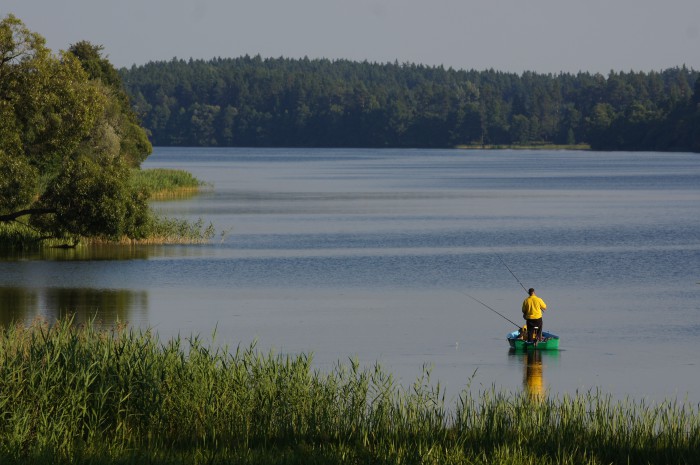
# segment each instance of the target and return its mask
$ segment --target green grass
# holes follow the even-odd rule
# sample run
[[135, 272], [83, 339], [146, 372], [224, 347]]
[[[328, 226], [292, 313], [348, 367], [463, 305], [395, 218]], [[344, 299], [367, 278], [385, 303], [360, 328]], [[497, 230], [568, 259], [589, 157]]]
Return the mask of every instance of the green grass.
[[105, 244], [124, 245], [147, 244], [154, 245], [177, 244], [200, 244], [209, 242], [216, 232], [213, 224], [205, 224], [202, 219], [193, 222], [183, 219], [165, 217], [152, 214], [143, 232], [144, 237], [137, 239], [132, 239], [125, 237], [118, 239], [95, 237], [69, 237], [58, 239], [45, 239], [34, 229], [20, 222], [0, 223], [0, 252], [4, 255], [11, 255], [15, 253], [44, 250], [52, 248], [73, 248]]
[[26, 250], [37, 249], [43, 246], [48, 247], [59, 247], [65, 244], [65, 240], [51, 239], [46, 239], [41, 236], [38, 231], [23, 223], [18, 221], [8, 223], [0, 222], [0, 253], [22, 250]]
[[187, 244], [206, 243], [215, 235], [215, 229], [212, 223], [205, 225], [201, 218], [194, 222], [182, 219], [158, 216], [154, 216], [150, 228], [146, 237], [137, 241], [133, 241], [125, 239], [126, 242], [144, 244], [177, 244], [175, 243]]
[[9, 248], [16, 248], [18, 249], [36, 247], [41, 243], [41, 236], [34, 230], [20, 223], [16, 222], [8, 223], [0, 222], [0, 244], [2, 244], [2, 249]]
[[265, 464], [495, 464], [591, 464], [628, 463], [693, 464], [700, 452], [700, 415], [698, 408], [669, 401], [653, 405], [632, 400], [619, 402], [597, 392], [537, 400], [525, 394], [488, 390], [473, 398], [466, 389], [454, 406], [446, 407], [443, 388], [431, 381], [429, 370], [410, 387], [402, 388], [381, 367], [363, 368], [351, 361], [325, 373], [313, 369], [310, 355], [285, 356], [259, 352], [254, 346], [231, 351], [204, 345], [199, 338], [159, 340], [155, 334], [123, 327], [100, 329], [92, 323], [80, 327], [64, 320], [50, 326], [45, 323], [4, 328], [0, 336], [0, 464], [91, 463], [213, 464], [222, 463]]
[[196, 194], [204, 184], [187, 171], [170, 169], [135, 169], [132, 173], [131, 183], [134, 188], [147, 192], [149, 198], [159, 200], [176, 199]]

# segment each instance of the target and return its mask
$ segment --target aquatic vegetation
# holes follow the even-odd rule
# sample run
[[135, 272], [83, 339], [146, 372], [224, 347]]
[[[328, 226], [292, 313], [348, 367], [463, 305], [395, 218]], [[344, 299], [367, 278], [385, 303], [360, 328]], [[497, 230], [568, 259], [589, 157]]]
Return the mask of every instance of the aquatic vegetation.
[[131, 186], [137, 190], [146, 192], [150, 199], [157, 200], [177, 199], [196, 194], [205, 185], [190, 173], [184, 170], [166, 169], [132, 169]]
[[40, 233], [26, 225], [19, 223], [0, 223], [0, 250], [9, 249], [12, 247], [16, 249], [23, 249], [33, 247], [38, 247], [42, 240]]
[[27, 327], [18, 325], [4, 328], [0, 336], [0, 460], [3, 464], [52, 463], [373, 463], [504, 463], [509, 464], [542, 463], [692, 463], [700, 450], [700, 414], [698, 408], [671, 401], [652, 405], [632, 400], [619, 402], [600, 392], [534, 400], [525, 393], [506, 393], [491, 389], [473, 397], [466, 388], [455, 406], [446, 406], [441, 384], [431, 382], [429, 369], [411, 386], [401, 387], [380, 366], [362, 367], [354, 359], [327, 372], [315, 371], [310, 354], [280, 355], [259, 352], [254, 346], [232, 349], [205, 345], [198, 336], [160, 341], [156, 334], [123, 326], [101, 330], [95, 321], [81, 326], [64, 319], [52, 325], [40, 320]]
[[140, 237], [134, 238], [124, 236], [120, 238], [99, 237], [82, 237], [46, 238], [41, 236], [37, 231], [26, 225], [17, 222], [6, 224], [0, 223], [0, 253], [11, 254], [21, 251], [33, 251], [54, 248], [76, 248], [84, 246], [111, 244], [134, 245], [197, 244], [209, 242], [215, 234], [215, 229], [212, 223], [206, 224], [201, 218], [195, 222], [182, 219], [165, 217], [152, 214], [147, 219], [140, 227]]
[[24, 223], [19, 221], [8, 223], [4, 223], [0, 222], [0, 252], [7, 253], [15, 251], [37, 249], [41, 247], [63, 247], [66, 243], [66, 239], [47, 238], [39, 231]]

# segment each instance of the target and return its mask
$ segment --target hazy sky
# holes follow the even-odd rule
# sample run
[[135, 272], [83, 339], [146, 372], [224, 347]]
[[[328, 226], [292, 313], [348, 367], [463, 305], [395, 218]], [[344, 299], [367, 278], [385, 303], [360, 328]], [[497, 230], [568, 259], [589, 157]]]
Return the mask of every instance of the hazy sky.
[[412, 63], [478, 70], [493, 68], [500, 71], [572, 72], [649, 71], [684, 65], [700, 70], [700, 0], [0, 0], [0, 17], [12, 12], [32, 30], [43, 35], [52, 49], [57, 51], [81, 40], [103, 45], [112, 63], [118, 67], [174, 58], [238, 57], [246, 54], [267, 57], [350, 59], [359, 61]]

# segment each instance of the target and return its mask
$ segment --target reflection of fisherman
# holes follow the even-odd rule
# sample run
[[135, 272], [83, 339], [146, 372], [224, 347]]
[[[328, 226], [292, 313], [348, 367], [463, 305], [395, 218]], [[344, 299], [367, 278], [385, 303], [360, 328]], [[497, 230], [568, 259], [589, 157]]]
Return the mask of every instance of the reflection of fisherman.
[[524, 385], [529, 395], [534, 399], [541, 399], [544, 397], [545, 391], [543, 375], [543, 368], [541, 356], [541, 352], [537, 350], [532, 351], [528, 351], [526, 355], [525, 368]]
[[523, 316], [526, 322], [528, 337], [527, 341], [532, 341], [541, 338], [543, 323], [542, 317], [543, 313], [546, 309], [546, 304], [542, 299], [535, 295], [535, 290], [531, 287], [528, 291], [529, 296], [523, 301], [522, 308]]

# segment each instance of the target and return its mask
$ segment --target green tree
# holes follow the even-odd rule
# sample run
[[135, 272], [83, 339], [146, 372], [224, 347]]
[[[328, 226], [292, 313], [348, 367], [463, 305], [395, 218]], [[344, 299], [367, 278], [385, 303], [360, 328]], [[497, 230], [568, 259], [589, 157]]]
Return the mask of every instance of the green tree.
[[610, 142], [606, 137], [608, 130], [612, 125], [616, 117], [614, 109], [609, 103], [599, 103], [594, 106], [592, 114], [587, 120], [591, 142], [594, 146], [599, 147], [607, 146]]
[[152, 147], [147, 137], [145, 130], [141, 127], [137, 116], [130, 106], [130, 100], [123, 87], [121, 77], [118, 72], [108, 60], [102, 56], [103, 47], [86, 41], [81, 41], [69, 47], [69, 52], [79, 60], [83, 69], [91, 81], [99, 81], [102, 85], [101, 91], [107, 98], [108, 104], [100, 122], [102, 134], [114, 134], [119, 140], [119, 151], [129, 164], [135, 167], [140, 165], [152, 151]]
[[511, 135], [513, 141], [520, 144], [524, 144], [528, 142], [530, 138], [530, 121], [526, 116], [518, 114], [513, 117], [510, 127], [510, 131]]
[[[135, 237], [141, 234], [136, 226], [142, 225], [148, 216], [145, 200], [128, 188], [129, 168], [150, 153], [150, 145], [124, 102], [125, 94], [117, 92], [115, 74], [102, 61], [100, 67], [84, 66], [79, 57], [86, 50], [96, 52], [101, 49], [81, 43], [78, 55], [68, 52], [56, 56], [47, 49], [43, 37], [29, 30], [16, 16], [8, 15], [0, 24], [0, 222], [22, 221], [38, 229], [45, 238], [76, 238], [80, 236], [102, 236], [114, 238], [124, 235]], [[101, 61], [92, 54], [88, 60]]]

